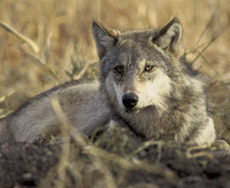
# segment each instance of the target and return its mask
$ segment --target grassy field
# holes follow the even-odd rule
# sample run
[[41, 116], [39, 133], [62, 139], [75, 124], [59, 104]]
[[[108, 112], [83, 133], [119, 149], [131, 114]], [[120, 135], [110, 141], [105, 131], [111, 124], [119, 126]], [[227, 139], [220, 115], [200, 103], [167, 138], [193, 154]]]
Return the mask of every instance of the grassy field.
[[[230, 44], [230, 6], [228, 0], [213, 1], [209, 0], [201, 1], [188, 1], [177, 0], [173, 1], [167, 0], [161, 1], [145, 0], [141, 1], [135, 0], [101, 0], [91, 1], [69, 0], [65, 1], [57, 0], [46, 0], [34, 1], [22, 0], [19, 2], [15, 0], [1, 0], [0, 5], [0, 20], [13, 28], [22, 35], [33, 40], [37, 49], [33, 49], [27, 42], [7, 31], [1, 26], [0, 31], [0, 103], [0, 115], [3, 115], [13, 110], [27, 98], [39, 93], [54, 86], [72, 79], [80, 79], [84, 76], [94, 78], [98, 77], [98, 60], [91, 30], [91, 24], [94, 19], [101, 21], [107, 26], [122, 30], [142, 28], [156, 28], [162, 26], [174, 17], [178, 17], [181, 21], [184, 29], [183, 46], [183, 53], [186, 53], [188, 59], [193, 62], [193, 66], [203, 72], [209, 77], [210, 83], [209, 89], [212, 95], [214, 107], [218, 108], [217, 124], [220, 124], [221, 130], [226, 128], [226, 121], [230, 119], [227, 110], [229, 113], [230, 67], [230, 56], [229, 52]], [[225, 124], [222, 124], [224, 118]]]
[[[101, 21], [107, 26], [122, 30], [142, 28], [156, 28], [162, 26], [174, 17], [178, 17], [181, 21], [184, 29], [183, 46], [183, 53], [186, 53], [189, 60], [193, 62], [193, 66], [207, 75], [210, 79], [210, 84], [209, 89], [212, 96], [215, 109], [219, 109], [217, 117], [217, 124], [220, 124], [221, 130], [226, 128], [230, 118], [225, 112], [229, 112], [230, 68], [230, 56], [229, 52], [230, 44], [230, 5], [228, 0], [222, 0], [218, 1], [210, 0], [198, 1], [166, 0], [162, 1], [146, 0], [141, 1], [135, 0], [97, 0], [93, 1], [69, 0], [65, 1], [57, 0], [45, 0], [35, 1], [21, 0], [20, 2], [15, 0], [0, 0], [0, 20], [13, 28], [18, 32], [34, 41], [36, 49], [31, 48], [30, 44], [7, 31], [1, 26], [0, 31], [0, 100], [0, 110], [1, 116], [13, 110], [27, 98], [39, 93], [58, 84], [65, 82], [71, 79], [79, 79], [85, 76], [95, 78], [98, 76], [98, 60], [91, 30], [91, 24], [94, 19]], [[224, 118], [225, 124], [222, 123]]]
[[[99, 72], [98, 59], [92, 35], [91, 26], [93, 20], [97, 20], [112, 28], [123, 30], [147, 28], [157, 28], [164, 25], [174, 17], [178, 17], [181, 21], [184, 29], [182, 54], [185, 54], [194, 67], [209, 77], [208, 89], [210, 93], [214, 109], [214, 117], [218, 135], [230, 143], [230, 17], [230, 5], [229, 0], [205, 0], [201, 1], [195, 0], [186, 1], [178, 0], [164, 0], [160, 1], [154, 0], [97, 0], [93, 1], [87, 0], [41, 0], [37, 1], [21, 0], [0, 0], [0, 104], [0, 116], [4, 116], [12, 111], [29, 98], [41, 92], [72, 79], [98, 79]], [[119, 167], [125, 165], [127, 169], [137, 161], [135, 152], [131, 157], [134, 163], [127, 162], [127, 157], [131, 153], [122, 154], [123, 146], [112, 146], [107, 141], [115, 141], [111, 144], [122, 142], [126, 148], [130, 140], [125, 136], [122, 137], [115, 131], [107, 135], [102, 135], [102, 139], [94, 141], [96, 147], [88, 150], [83, 143], [84, 153], [77, 149], [79, 159], [84, 155], [96, 157], [95, 168], [102, 168], [106, 181], [112, 183], [109, 187], [116, 187], [122, 180], [122, 175], [116, 176], [109, 170], [114, 167], [101, 164], [100, 157], [116, 162]], [[83, 157], [78, 164], [75, 159], [74, 167], [69, 163], [69, 168], [73, 168], [80, 163], [85, 164], [80, 166], [85, 173], [91, 173], [87, 160]], [[158, 149], [159, 143], [149, 143], [154, 145], [153, 152], [162, 154]], [[105, 144], [108, 148], [115, 148], [115, 152], [110, 149], [106, 151], [98, 150], [97, 146], [104, 149]], [[60, 163], [65, 163], [65, 157], [63, 153]], [[80, 174], [75, 174], [74, 178], [84, 178]], [[114, 160], [117, 156], [108, 152], [116, 153], [121, 157]], [[187, 158], [183, 157], [183, 164], [187, 164]], [[150, 152], [148, 160], [152, 160], [152, 153]], [[129, 153], [133, 146], [125, 151]], [[158, 161], [158, 156], [154, 156], [154, 160]], [[157, 166], [154, 173], [161, 168]], [[170, 149], [169, 154], [166, 163], [170, 158]], [[115, 183], [113, 177], [118, 177]], [[67, 142], [67, 151], [69, 146]], [[102, 155], [96, 155], [95, 152]]]

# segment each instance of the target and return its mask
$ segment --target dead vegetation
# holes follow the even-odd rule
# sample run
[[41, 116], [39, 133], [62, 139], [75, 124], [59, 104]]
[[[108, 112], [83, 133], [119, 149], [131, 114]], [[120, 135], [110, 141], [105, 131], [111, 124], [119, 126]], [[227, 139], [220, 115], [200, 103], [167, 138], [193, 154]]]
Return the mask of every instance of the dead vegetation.
[[[74, 1], [47, 0], [33, 1], [23, 0], [19, 2], [15, 0], [1, 0], [0, 5], [0, 65], [0, 116], [5, 116], [30, 97], [56, 85], [72, 79], [97, 79], [99, 73], [95, 46], [93, 42], [91, 31], [91, 23], [93, 19], [99, 20], [107, 25], [121, 30], [143, 28], [156, 28], [168, 22], [172, 17], [177, 16], [182, 22], [184, 29], [183, 52], [192, 63], [194, 67], [206, 74], [210, 79], [209, 88], [213, 102], [215, 123], [218, 131], [218, 136], [230, 142], [230, 58], [229, 50], [230, 44], [230, 6], [228, 0], [214, 1], [184, 1], [180, 0], [172, 1], [129, 0], [125, 1], [118, 0]], [[107, 130], [103, 128], [89, 138], [84, 138], [78, 134], [77, 130], [70, 126], [59, 107], [58, 101], [53, 101], [54, 108], [63, 122], [62, 133], [65, 139], [61, 141], [54, 139], [51, 143], [21, 144], [0, 147], [0, 182], [1, 187], [102, 187], [176, 187], [223, 187], [230, 185], [229, 178], [230, 161], [229, 159], [229, 146], [222, 142], [216, 143], [212, 148], [200, 147], [176, 146], [172, 143], [165, 143], [158, 141], [145, 141], [138, 138], [125, 128], [114, 128]], [[9, 180], [4, 176], [9, 173]], [[68, 137], [71, 131], [72, 140]]]
[[47, 142], [43, 140], [34, 144], [24, 143], [19, 143], [12, 145], [0, 145], [0, 165], [1, 169], [0, 176], [0, 186], [5, 188], [16, 187], [62, 188], [75, 187], [106, 187], [110, 188], [125, 187], [192, 187], [224, 187], [229, 184], [229, 175], [230, 162], [229, 145], [223, 142], [216, 143], [212, 147], [200, 146], [195, 147], [175, 145], [174, 143], [158, 141], [142, 141], [130, 132], [127, 128], [121, 127], [116, 127], [108, 129], [104, 129], [97, 132], [95, 137], [88, 140], [74, 134], [71, 141], [65, 139], [61, 140], [55, 140]]

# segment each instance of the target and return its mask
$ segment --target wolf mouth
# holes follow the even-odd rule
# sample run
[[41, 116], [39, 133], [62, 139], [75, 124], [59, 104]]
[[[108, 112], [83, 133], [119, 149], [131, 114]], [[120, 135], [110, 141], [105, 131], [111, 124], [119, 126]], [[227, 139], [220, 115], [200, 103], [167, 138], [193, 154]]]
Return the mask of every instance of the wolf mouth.
[[141, 109], [133, 108], [129, 109], [131, 108], [126, 108], [125, 111], [127, 113], [134, 114], [138, 113]]

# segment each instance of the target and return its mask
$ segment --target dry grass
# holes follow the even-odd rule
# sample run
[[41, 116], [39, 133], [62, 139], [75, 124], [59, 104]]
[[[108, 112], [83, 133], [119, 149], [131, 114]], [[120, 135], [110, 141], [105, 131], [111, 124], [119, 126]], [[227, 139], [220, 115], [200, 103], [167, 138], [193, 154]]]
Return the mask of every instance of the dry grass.
[[[219, 107], [223, 105], [229, 105], [230, 101], [229, 96], [230, 84], [230, 55], [228, 51], [230, 47], [230, 6], [228, 0], [212, 1], [208, 0], [202, 1], [186, 1], [178, 0], [172, 1], [168, 0], [162, 1], [143, 0], [145, 1], [131, 0], [122, 1], [120, 0], [102, 0], [90, 1], [70, 0], [66, 1], [54, 0], [48, 0], [34, 1], [22, 0], [19, 2], [15, 0], [2, 0], [0, 3], [0, 17], [1, 23], [0, 34], [0, 61], [1, 65], [0, 72], [0, 94], [5, 100], [0, 102], [0, 114], [2, 115], [9, 111], [14, 109], [27, 98], [32, 96], [65, 81], [72, 79], [79, 79], [86, 73], [87, 77], [94, 78], [98, 76], [98, 60], [94, 43], [91, 32], [91, 24], [93, 19], [99, 20], [108, 26], [122, 30], [138, 28], [156, 28], [165, 24], [172, 18], [176, 16], [181, 19], [184, 29], [183, 47], [188, 59], [192, 61], [194, 67], [199, 69], [210, 77], [210, 91], [212, 92], [214, 104]], [[5, 28], [5, 24], [13, 28], [10, 32], [6, 32]]]
[[[109, 27], [119, 28], [121, 30], [143, 28], [156, 28], [165, 24], [172, 18], [176, 16], [180, 19], [184, 27], [183, 50], [189, 60], [193, 61], [193, 66], [207, 75], [210, 79], [210, 84], [209, 89], [213, 99], [213, 104], [215, 108], [215, 120], [222, 137], [229, 138], [230, 98], [230, 56], [229, 52], [230, 46], [230, 5], [228, 0], [213, 1], [209, 0], [198, 1], [196, 0], [187, 1], [177, 0], [172, 1], [168, 0], [161, 1], [147, 0], [140, 1], [136, 0], [97, 0], [93, 1], [87, 0], [69, 0], [65, 1], [57, 0], [42, 0], [38, 1], [20, 0], [0, 0], [0, 18], [1, 22], [0, 35], [0, 116], [14, 109], [25, 100], [25, 99], [65, 81], [72, 79], [81, 79], [83, 76], [89, 78], [96, 78], [98, 75], [97, 55], [91, 32], [91, 24], [93, 19], [99, 20]], [[104, 153], [97, 148], [89, 145], [85, 151], [88, 155], [93, 156], [94, 165], [94, 169], [102, 169], [109, 174], [104, 174], [106, 181], [111, 181], [112, 176], [106, 166], [100, 160], [103, 156], [110, 160], [114, 160], [114, 155], [108, 153]], [[144, 148], [154, 143], [148, 143], [126, 157], [129, 159]], [[125, 159], [119, 158], [114, 162], [123, 163], [128, 166], [131, 164]], [[5, 27], [9, 30], [9, 26], [13, 28], [10, 32], [6, 32]], [[115, 187], [115, 184], [111, 184], [110, 187]]]

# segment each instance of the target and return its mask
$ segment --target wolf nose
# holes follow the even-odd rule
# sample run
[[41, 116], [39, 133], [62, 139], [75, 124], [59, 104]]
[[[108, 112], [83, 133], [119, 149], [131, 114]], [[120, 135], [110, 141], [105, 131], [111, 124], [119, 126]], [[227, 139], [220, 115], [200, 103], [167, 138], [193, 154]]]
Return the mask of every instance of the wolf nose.
[[132, 108], [136, 106], [138, 101], [138, 97], [137, 95], [133, 93], [131, 93], [123, 95], [122, 100], [123, 105], [127, 108]]

